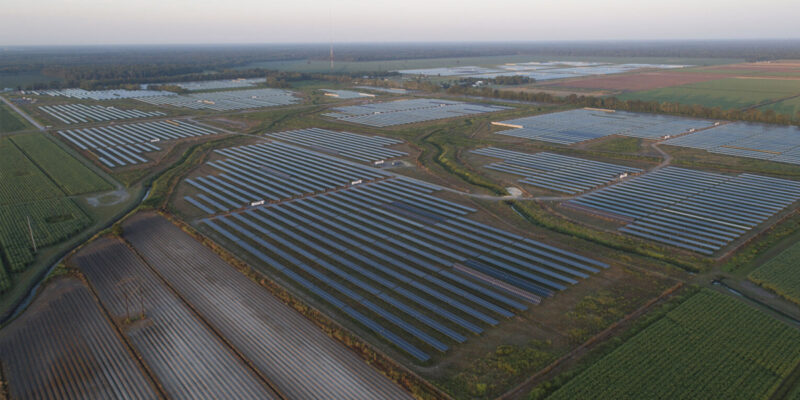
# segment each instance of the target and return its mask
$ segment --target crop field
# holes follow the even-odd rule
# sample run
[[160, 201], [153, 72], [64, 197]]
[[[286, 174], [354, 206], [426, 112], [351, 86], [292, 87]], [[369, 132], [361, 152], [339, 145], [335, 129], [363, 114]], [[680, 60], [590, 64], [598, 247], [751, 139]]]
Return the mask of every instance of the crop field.
[[[82, 165], [39, 133], [36, 134], [0, 139], [0, 229], [0, 245], [7, 261], [5, 274], [0, 275], [0, 291], [9, 288], [2, 283], [7, 280], [9, 272], [20, 272], [34, 260], [34, 242], [37, 249], [64, 241], [90, 224], [91, 220], [73, 199], [67, 198], [65, 193], [51, 178], [56, 179], [65, 190], [77, 190], [86, 188], [97, 189], [93, 184], [105, 183], [89, 170], [81, 171]], [[49, 176], [45, 173], [56, 167], [51, 163], [64, 161], [64, 168]], [[81, 179], [72, 173], [85, 173], [86, 182], [77, 183]], [[20, 148], [34, 151], [29, 155], [25, 154]], [[40, 165], [33, 163], [42, 160]]]
[[713, 126], [713, 122], [704, 120], [658, 115], [617, 111], [618, 112], [587, 109], [572, 110], [492, 123], [496, 125], [513, 128], [497, 132], [498, 134], [516, 137], [568, 145], [611, 135], [620, 135], [648, 139], [659, 139], [665, 136], [684, 133], [694, 129], [698, 129]]
[[348, 90], [340, 90], [326, 89], [322, 89], [325, 95], [331, 97], [339, 99], [345, 99], [368, 98], [375, 97], [375, 95], [373, 94], [359, 92]]
[[72, 260], [83, 273], [110, 315], [119, 322], [141, 317], [142, 322], [119, 327], [129, 339], [138, 354], [170, 397], [177, 398], [237, 399], [248, 398], [270, 399], [277, 398], [260, 378], [241, 360], [209, 329], [189, 309], [131, 249], [121, 242], [114, 239], [100, 239], [83, 249]]
[[675, 146], [695, 148], [721, 154], [780, 162], [800, 165], [800, 128], [793, 126], [780, 126], [761, 124], [739, 123], [730, 123], [721, 126], [668, 140], [665, 144]]
[[333, 112], [322, 114], [343, 121], [377, 127], [384, 127], [428, 121], [486, 113], [510, 109], [509, 107], [461, 102], [448, 100], [434, 99], [413, 99], [348, 106], [333, 108]]
[[776, 113], [793, 116], [795, 119], [800, 112], [800, 97], [795, 97], [790, 99], [785, 100], [760, 107], [758, 109], [762, 111], [769, 110], [775, 111]]
[[40, 106], [39, 109], [65, 124], [96, 122], [101, 122], [126, 119], [147, 118], [167, 115], [159, 111], [146, 112], [133, 109], [122, 109], [114, 107], [106, 107], [97, 105], [93, 106], [89, 106], [82, 104], [60, 104], [62, 105]]
[[696, 104], [711, 107], [720, 107], [724, 109], [737, 109], [757, 105], [762, 103], [800, 94], [800, 79], [746, 78], [728, 78], [671, 87], [623, 94], [617, 97], [623, 100], [639, 100], [648, 101], [671, 102], [686, 104]]
[[717, 74], [698, 72], [641, 72], [621, 75], [590, 77], [554, 83], [552, 85], [560, 87], [591, 89], [597, 89], [617, 91], [642, 91], [683, 85], [720, 79], [725, 78]]
[[770, 260], [749, 274], [749, 279], [754, 282], [777, 293], [781, 296], [799, 305], [800, 305], [800, 242], [792, 246]]
[[500, 158], [502, 162], [491, 163], [483, 167], [525, 177], [518, 182], [545, 189], [572, 194], [576, 194], [616, 181], [623, 175], [642, 173], [641, 169], [544, 152], [533, 154], [519, 152], [491, 147], [471, 151], [472, 153], [494, 158]]
[[68, 195], [74, 195], [111, 190], [112, 186], [76, 159], [64, 151], [53, 141], [41, 134], [36, 134], [16, 136], [10, 139], [51, 178]]
[[354, 353], [327, 335], [313, 323], [221, 259], [211, 250], [162, 217], [152, 214], [140, 214], [126, 221], [124, 226], [125, 238], [131, 242], [144, 259], [202, 318], [263, 375], [284, 398], [297, 399], [325, 398], [346, 399], [409, 399], [410, 395], [376, 371]]
[[301, 101], [293, 92], [281, 89], [264, 88], [260, 89], [240, 90], [165, 96], [144, 97], [136, 99], [154, 105], [164, 105], [201, 110], [205, 109], [217, 111], [227, 111], [282, 106], [295, 104]]
[[96, 101], [137, 98], [156, 96], [166, 96], [175, 95], [174, 93], [166, 91], [140, 90], [128, 90], [122, 89], [100, 90], [89, 91], [82, 89], [75, 88], [71, 89], [51, 90], [39, 90], [27, 91], [27, 93], [41, 96], [64, 97], [85, 100], [98, 100]]
[[26, 128], [27, 126], [14, 111], [13, 111], [4, 104], [0, 103], [0, 133], [6, 133], [18, 131]]
[[202, 126], [192, 123], [173, 121], [158, 121], [115, 125], [111, 125], [100, 127], [58, 131], [58, 134], [81, 150], [95, 152], [100, 162], [110, 168], [147, 163], [151, 161], [140, 154], [162, 150], [153, 143], [219, 134], [221, 132], [213, 128]]
[[619, 229], [629, 234], [709, 255], [722, 248], [800, 199], [800, 182], [743, 173], [736, 176], [731, 176], [674, 167], [668, 167], [597, 191], [569, 201], [568, 204], [619, 216], [631, 223]]
[[685, 302], [586, 370], [548, 398], [553, 400], [582, 398], [603, 399], [640, 398], [671, 398], [769, 399], [783, 381], [800, 362], [800, 332], [733, 298], [708, 290], [704, 290], [689, 298]]
[[0, 359], [10, 398], [18, 399], [54, 399], [105, 398], [152, 399], [160, 397], [151, 382], [104, 315], [88, 288], [76, 278], [60, 278], [47, 286], [24, 314], [0, 332]]
[[268, 142], [259, 144], [214, 150], [225, 159], [206, 163], [222, 173], [216, 175], [200, 176], [184, 180], [199, 192], [196, 196], [188, 196], [184, 199], [207, 213], [212, 214], [217, 211], [227, 211], [244, 207], [257, 202], [274, 202], [349, 186], [355, 182], [363, 182], [384, 179], [389, 175], [385, 172], [279, 142]]
[[474, 209], [434, 197], [438, 187], [401, 178], [393, 178], [373, 183], [363, 183], [343, 190], [202, 220], [200, 225], [229, 245], [248, 253], [270, 271], [276, 272], [413, 357], [422, 362], [429, 360], [432, 352], [444, 352], [523, 310], [605, 268], [606, 264], [467, 219]]
[[386, 148], [384, 147], [404, 143], [400, 140], [378, 136], [370, 136], [346, 132], [341, 132], [315, 128], [306, 129], [267, 134], [272, 138], [298, 145], [308, 147], [314, 150], [364, 162], [372, 162], [407, 156], [407, 153]]

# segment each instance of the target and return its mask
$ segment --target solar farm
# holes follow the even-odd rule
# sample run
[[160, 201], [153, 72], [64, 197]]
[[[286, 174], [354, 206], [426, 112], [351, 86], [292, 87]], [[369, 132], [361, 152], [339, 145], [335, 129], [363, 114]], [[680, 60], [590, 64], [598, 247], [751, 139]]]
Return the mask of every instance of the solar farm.
[[606, 264], [533, 240], [476, 222], [467, 217], [476, 210], [434, 197], [439, 188], [403, 178], [393, 178], [376, 182], [353, 185], [347, 189], [201, 220], [201, 225], [228, 245], [246, 253], [293, 284], [305, 289], [334, 309], [372, 331], [419, 361], [427, 361], [433, 352], [444, 352], [523, 310], [605, 268]]
[[622, 232], [704, 254], [711, 255], [800, 199], [800, 182], [745, 173], [733, 176], [674, 167], [667, 167], [591, 193], [569, 201], [568, 204], [616, 216], [629, 223], [620, 229]]
[[617, 111], [613, 112], [603, 110], [583, 109], [573, 110], [497, 122], [492, 124], [514, 129], [499, 131], [498, 134], [528, 139], [568, 145], [613, 135], [618, 135], [648, 139], [661, 139], [668, 136], [676, 135], [699, 129], [711, 127], [715, 124], [710, 121], [668, 116]]
[[123, 89], [101, 90], [95, 90], [89, 91], [82, 89], [75, 88], [73, 89], [49, 90], [33, 90], [28, 92], [34, 95], [57, 97], [65, 97], [84, 100], [94, 100], [98, 101], [109, 100], [137, 98], [161, 96], [171, 96], [176, 94], [168, 91], [146, 90], [127, 90]]
[[104, 126], [58, 131], [58, 134], [81, 150], [90, 151], [96, 154], [100, 162], [109, 168], [113, 168], [146, 163], [150, 162], [143, 154], [162, 150], [156, 144], [162, 141], [170, 141], [222, 133], [213, 128], [191, 123], [175, 121], [158, 121]]
[[165, 116], [165, 113], [158, 111], [153, 111], [147, 112], [134, 109], [124, 109], [113, 107], [106, 107], [97, 105], [91, 106], [80, 104], [62, 104], [64, 105], [41, 106], [38, 108], [65, 124], [70, 124], [94, 122], [101, 122], [128, 119], [147, 118]]
[[154, 105], [162, 106], [166, 105], [175, 107], [202, 110], [227, 111], [282, 106], [295, 104], [301, 101], [291, 91], [279, 89], [264, 88], [259, 89], [227, 91], [181, 95], [165, 96], [142, 97], [136, 99]]
[[401, 144], [401, 140], [378, 136], [370, 136], [346, 132], [334, 131], [316, 128], [306, 129], [267, 134], [272, 138], [297, 145], [309, 147], [314, 150], [364, 162], [379, 162], [389, 159], [407, 156], [408, 154], [404, 152], [387, 148], [385, 147]]
[[377, 127], [384, 127], [472, 115], [505, 110], [509, 109], [508, 107], [435, 99], [414, 99], [412, 100], [401, 100], [389, 102], [375, 103], [334, 108], [332, 112], [323, 115], [343, 121]]
[[708, 151], [714, 153], [800, 165], [800, 128], [793, 126], [773, 126], [760, 124], [730, 123], [707, 130], [667, 140], [665, 144], [674, 146], [694, 148]]
[[498, 158], [504, 161], [484, 165], [489, 169], [525, 177], [518, 182], [545, 189], [571, 194], [576, 194], [617, 181], [629, 175], [642, 173], [641, 169], [544, 152], [533, 154], [519, 152], [491, 147], [471, 151], [472, 153], [488, 157]]
[[322, 89], [325, 95], [331, 97], [341, 99], [371, 98], [376, 96], [372, 94], [353, 91], [347, 90]]
[[585, 62], [554, 61], [550, 62], [539, 62], [517, 63], [498, 65], [491, 67], [466, 66], [399, 70], [399, 74], [447, 77], [494, 78], [501, 76], [525, 76], [540, 81], [580, 77], [594, 75], [609, 75], [645, 69], [673, 69], [687, 67], [683, 65], [661, 64], [616, 64]]
[[404, 89], [400, 88], [380, 87], [374, 86], [355, 86], [354, 88], [358, 89], [362, 89], [379, 92], [392, 94], [396, 94], [400, 95], [409, 93], [409, 90]]
[[266, 78], [253, 78], [247, 79], [241, 78], [243, 79], [218, 80], [204, 81], [180, 82], [166, 83], [163, 85], [176, 86], [186, 90], [193, 91], [215, 90], [224, 89], [229, 89], [249, 87], [253, 87], [266, 82]]

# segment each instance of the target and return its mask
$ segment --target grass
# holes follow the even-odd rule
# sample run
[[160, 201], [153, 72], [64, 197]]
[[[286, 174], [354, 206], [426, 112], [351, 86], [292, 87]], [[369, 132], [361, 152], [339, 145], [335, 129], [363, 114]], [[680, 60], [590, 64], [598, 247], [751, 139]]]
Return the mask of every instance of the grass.
[[777, 293], [788, 300], [800, 305], [800, 264], [797, 263], [800, 258], [800, 243], [796, 243], [776, 256], [754, 271], [749, 274], [749, 279], [754, 282]]
[[631, 154], [638, 154], [641, 150], [642, 142], [643, 140], [639, 138], [629, 137], [615, 137], [603, 141], [591, 147], [592, 150], [605, 152]]
[[0, 133], [8, 133], [18, 131], [26, 128], [27, 124], [21, 120], [19, 116], [13, 111], [4, 104], [0, 104]]
[[733, 298], [710, 290], [702, 290], [570, 381], [548, 398], [553, 399], [591, 398], [596, 399], [641, 398], [689, 398], [766, 399], [779, 388], [781, 384], [800, 363], [800, 332]]
[[623, 100], [635, 100], [669, 102], [688, 104], [696, 104], [708, 107], [719, 107], [723, 109], [737, 109], [753, 106], [767, 101], [779, 99], [800, 94], [800, 80], [780, 79], [745, 79], [730, 78], [644, 91], [623, 94], [617, 97]]
[[23, 202], [54, 198], [63, 196], [64, 194], [15, 144], [10, 138], [0, 139], [0, 205], [14, 204]]
[[767, 110], [772, 110], [779, 114], [791, 115], [797, 119], [800, 112], [800, 97], [796, 97], [794, 98], [785, 100], [775, 103], [763, 106], [758, 109], [763, 111]]
[[69, 195], [75, 195], [109, 190], [114, 189], [111, 185], [85, 166], [79, 161], [64, 151], [55, 143], [43, 134], [38, 133], [29, 135], [16, 136], [12, 138], [13, 142], [23, 151], [55, 182]]

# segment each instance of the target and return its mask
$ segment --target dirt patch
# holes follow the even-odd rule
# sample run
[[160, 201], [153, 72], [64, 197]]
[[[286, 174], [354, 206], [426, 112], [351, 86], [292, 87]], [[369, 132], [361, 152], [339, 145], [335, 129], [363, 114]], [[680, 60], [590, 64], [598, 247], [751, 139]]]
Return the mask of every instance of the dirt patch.
[[644, 73], [610, 76], [604, 76], [573, 80], [554, 84], [563, 87], [572, 87], [576, 88], [621, 91], [638, 91], [662, 88], [725, 78], [719, 74], [708, 73], [642, 72]]

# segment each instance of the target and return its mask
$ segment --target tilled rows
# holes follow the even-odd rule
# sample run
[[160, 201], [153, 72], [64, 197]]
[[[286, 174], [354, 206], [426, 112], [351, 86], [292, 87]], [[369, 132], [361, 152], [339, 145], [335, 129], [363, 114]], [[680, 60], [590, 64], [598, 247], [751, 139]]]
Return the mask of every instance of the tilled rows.
[[96, 291], [103, 305], [114, 318], [122, 321], [141, 317], [142, 310], [144, 319], [122, 326], [123, 330], [136, 350], [161, 384], [168, 396], [175, 398], [210, 399], [256, 399], [277, 398], [259, 377], [201, 322], [181, 300], [168, 290], [163, 281], [123, 243], [112, 239], [101, 239], [80, 253], [74, 260]]
[[49, 285], [25, 313], [4, 330], [0, 338], [0, 359], [10, 396], [16, 399], [70, 399], [85, 398], [105, 399], [109, 398], [152, 399], [158, 396], [151, 383], [105, 317], [87, 288], [75, 278], [60, 279]]

